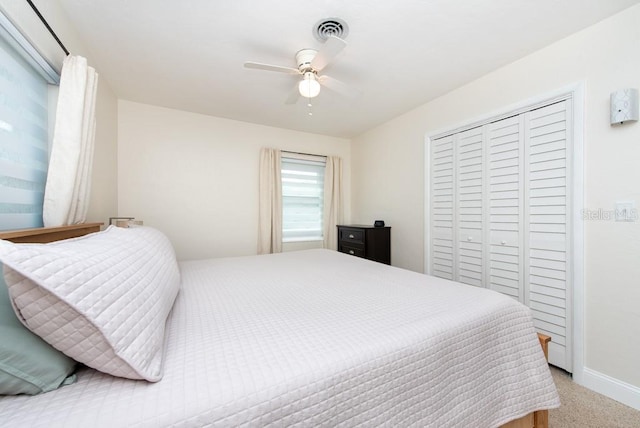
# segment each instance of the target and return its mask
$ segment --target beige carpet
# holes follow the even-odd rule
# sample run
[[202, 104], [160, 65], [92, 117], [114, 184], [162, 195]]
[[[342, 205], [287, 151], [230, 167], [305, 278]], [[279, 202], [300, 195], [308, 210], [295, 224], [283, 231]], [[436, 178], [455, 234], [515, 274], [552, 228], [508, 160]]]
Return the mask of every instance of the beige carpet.
[[572, 382], [570, 375], [562, 370], [551, 367], [552, 374], [561, 399], [561, 408], [549, 410], [549, 428], [640, 428], [640, 412], [576, 384]]

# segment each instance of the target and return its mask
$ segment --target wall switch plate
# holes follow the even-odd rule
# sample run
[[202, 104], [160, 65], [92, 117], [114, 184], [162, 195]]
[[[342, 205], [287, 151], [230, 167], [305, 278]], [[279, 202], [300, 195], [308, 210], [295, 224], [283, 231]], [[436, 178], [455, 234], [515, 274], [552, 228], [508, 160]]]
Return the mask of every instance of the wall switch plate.
[[638, 218], [638, 214], [635, 208], [635, 201], [617, 201], [615, 207], [615, 222], [635, 222]]

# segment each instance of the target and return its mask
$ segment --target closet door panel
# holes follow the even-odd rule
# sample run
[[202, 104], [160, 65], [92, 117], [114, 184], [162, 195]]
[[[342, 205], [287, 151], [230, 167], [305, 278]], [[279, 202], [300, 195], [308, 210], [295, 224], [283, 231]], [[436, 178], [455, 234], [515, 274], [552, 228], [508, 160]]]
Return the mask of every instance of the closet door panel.
[[455, 140], [455, 147], [457, 162], [456, 173], [457, 217], [457, 272], [455, 279], [460, 282], [476, 286], [483, 286], [484, 265], [483, 258], [483, 160], [483, 127], [477, 127], [458, 134]]
[[431, 245], [432, 262], [431, 271], [434, 276], [450, 279], [454, 279], [454, 198], [454, 153], [453, 136], [448, 136], [433, 141], [431, 147], [431, 185], [431, 230], [432, 234]]
[[519, 300], [520, 271], [519, 264], [519, 251], [518, 247], [508, 246], [502, 244], [505, 240], [498, 237], [499, 242], [491, 242], [490, 249], [491, 258], [489, 267], [491, 274], [491, 279], [490, 288], [494, 290], [510, 296]]
[[488, 178], [489, 182], [487, 199], [489, 215], [488, 224], [489, 246], [488, 256], [489, 260], [489, 288], [510, 296], [522, 302], [525, 296], [522, 289], [521, 244], [520, 223], [522, 215], [521, 192], [522, 181], [521, 166], [521, 119], [517, 116], [487, 124]]
[[549, 358], [551, 363], [571, 371], [571, 359], [566, 347], [571, 338], [567, 327], [569, 318], [567, 303], [568, 277], [568, 208], [569, 192], [568, 183], [569, 163], [567, 140], [567, 100], [534, 110], [525, 114], [527, 163], [526, 168], [528, 172], [525, 182], [528, 187], [526, 203], [529, 211], [526, 221], [528, 247], [526, 265], [528, 269], [526, 279], [528, 283], [527, 303], [532, 310], [536, 327], [553, 338]]

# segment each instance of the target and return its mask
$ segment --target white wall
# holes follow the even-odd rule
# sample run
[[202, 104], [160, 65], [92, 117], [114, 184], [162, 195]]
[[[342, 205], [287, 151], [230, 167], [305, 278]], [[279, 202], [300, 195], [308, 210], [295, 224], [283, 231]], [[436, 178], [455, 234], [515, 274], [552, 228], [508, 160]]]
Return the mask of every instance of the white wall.
[[[424, 161], [424, 135], [459, 125], [512, 104], [550, 92], [578, 81], [586, 82], [585, 107], [585, 209], [613, 210], [617, 201], [635, 200], [640, 209], [640, 122], [618, 127], [609, 126], [609, 93], [620, 88], [640, 88], [640, 5], [612, 17], [415, 109], [364, 134], [352, 142], [353, 222], [368, 222], [375, 217], [383, 217], [392, 227], [392, 256], [393, 264], [423, 272]], [[640, 222], [586, 221], [585, 226], [585, 364], [587, 372], [605, 382], [589, 384], [620, 399], [625, 390], [640, 404], [640, 280]], [[613, 383], [615, 392], [606, 391]]]
[[344, 164], [346, 219], [350, 214], [350, 144], [348, 140], [287, 130], [163, 108], [121, 100], [118, 106], [118, 178], [119, 186], [118, 197], [119, 215], [132, 216], [164, 231], [172, 241], [180, 259], [188, 259], [257, 254], [258, 187], [259, 150], [262, 146], [317, 154], [342, 156]]
[[[91, 195], [87, 221], [107, 223], [109, 217], [117, 214], [117, 98], [105, 77], [100, 75], [96, 103], [96, 132]], [[37, 17], [26, 1], [0, 0], [0, 7], [14, 23], [50, 63], [60, 72], [65, 54]], [[58, 2], [39, 0], [33, 2], [67, 48], [72, 54], [85, 56], [91, 65], [91, 55], [71, 25]]]
[[117, 204], [118, 198], [117, 177], [118, 173], [117, 154], [118, 147], [117, 140], [118, 117], [117, 110], [118, 106], [117, 99], [111, 90], [107, 81], [103, 79], [99, 82], [96, 103], [96, 129], [92, 178], [92, 184], [89, 207], [87, 217], [87, 222], [101, 222], [107, 225], [109, 217], [115, 216], [119, 210]]

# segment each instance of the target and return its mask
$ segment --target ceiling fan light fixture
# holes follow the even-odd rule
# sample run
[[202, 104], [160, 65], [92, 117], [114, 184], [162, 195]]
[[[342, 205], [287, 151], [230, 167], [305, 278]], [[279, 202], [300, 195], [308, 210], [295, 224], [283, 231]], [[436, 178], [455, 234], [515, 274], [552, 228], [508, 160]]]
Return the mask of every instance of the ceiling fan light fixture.
[[304, 73], [303, 79], [299, 82], [298, 87], [299, 92], [301, 96], [308, 98], [313, 98], [317, 96], [320, 92], [320, 85], [314, 72], [309, 71]]

